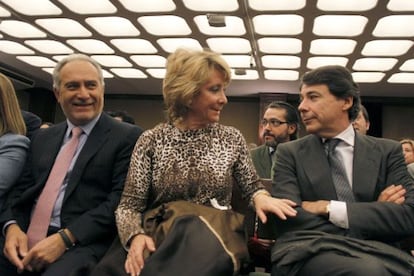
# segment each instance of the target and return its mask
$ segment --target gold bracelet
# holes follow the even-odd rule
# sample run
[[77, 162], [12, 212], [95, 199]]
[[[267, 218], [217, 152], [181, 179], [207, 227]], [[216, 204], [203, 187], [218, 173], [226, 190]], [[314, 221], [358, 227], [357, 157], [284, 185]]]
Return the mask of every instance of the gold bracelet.
[[330, 202], [326, 205], [325, 210], [326, 214], [329, 218], [330, 210]]

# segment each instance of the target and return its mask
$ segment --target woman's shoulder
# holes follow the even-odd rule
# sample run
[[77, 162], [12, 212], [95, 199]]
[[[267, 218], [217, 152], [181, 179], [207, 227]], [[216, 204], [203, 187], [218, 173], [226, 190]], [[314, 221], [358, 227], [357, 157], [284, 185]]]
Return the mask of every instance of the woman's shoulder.
[[28, 148], [30, 143], [30, 139], [25, 136], [20, 134], [9, 133], [3, 134], [5, 135], [0, 136], [0, 144], [2, 147], [11, 146], [19, 146]]
[[166, 123], [159, 123], [152, 128], [145, 130], [142, 135], [146, 136], [147, 137], [157, 136], [164, 135], [164, 134], [170, 127], [170, 125]]
[[213, 129], [215, 129], [219, 132], [228, 135], [238, 135], [236, 136], [242, 135], [240, 130], [233, 126], [229, 126], [220, 124], [215, 124], [213, 127]]

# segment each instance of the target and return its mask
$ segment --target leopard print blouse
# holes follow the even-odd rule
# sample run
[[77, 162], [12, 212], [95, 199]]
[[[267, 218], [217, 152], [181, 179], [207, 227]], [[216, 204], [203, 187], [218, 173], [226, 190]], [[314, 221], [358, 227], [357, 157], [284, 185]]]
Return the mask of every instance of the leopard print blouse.
[[138, 140], [133, 151], [124, 190], [118, 207], [116, 211], [116, 220], [121, 242], [125, 246], [131, 237], [139, 233], [143, 233], [141, 226], [143, 214], [146, 210], [154, 208], [164, 203], [179, 200], [185, 200], [204, 205], [211, 205], [209, 200], [215, 198], [220, 205], [229, 206], [231, 201], [233, 177], [239, 186], [244, 198], [249, 200], [255, 191], [263, 187], [255, 170], [244, 138], [238, 129], [232, 127], [214, 124], [202, 129], [182, 131], [170, 124], [163, 123], [150, 130], [145, 131]]

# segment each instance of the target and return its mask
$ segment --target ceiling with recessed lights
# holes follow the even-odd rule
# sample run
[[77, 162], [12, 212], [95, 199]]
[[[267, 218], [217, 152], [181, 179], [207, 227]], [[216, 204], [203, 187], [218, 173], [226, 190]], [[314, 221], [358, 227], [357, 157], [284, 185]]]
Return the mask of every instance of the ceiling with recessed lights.
[[178, 47], [199, 49], [208, 48], [220, 53], [233, 69], [233, 80], [228, 90], [228, 96], [255, 96], [259, 93], [298, 93], [298, 80], [303, 73], [318, 66], [330, 64], [344, 65], [352, 71], [355, 80], [361, 85], [361, 96], [414, 97], [414, 1], [402, 0], [200, 0], [0, 0], [0, 71], [10, 76], [19, 89], [34, 87], [51, 89], [51, 73], [56, 62], [68, 54], [77, 52], [89, 54], [103, 66], [107, 93], [115, 94], [160, 95], [166, 57]]

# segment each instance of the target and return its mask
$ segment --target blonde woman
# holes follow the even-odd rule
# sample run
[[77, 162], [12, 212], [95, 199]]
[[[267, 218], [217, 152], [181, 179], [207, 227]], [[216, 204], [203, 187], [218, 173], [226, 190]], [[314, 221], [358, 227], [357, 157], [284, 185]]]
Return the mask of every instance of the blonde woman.
[[[152, 267], [148, 263], [155, 254], [144, 261], [144, 251], [157, 252], [153, 238], [143, 230], [142, 223], [145, 211], [169, 202], [181, 200], [205, 206], [229, 206], [231, 202], [233, 179], [240, 188], [244, 197], [253, 204], [260, 219], [266, 221], [266, 213], [274, 213], [282, 219], [296, 215], [293, 202], [287, 200], [272, 198], [261, 183], [253, 165], [246, 142], [239, 130], [219, 123], [221, 113], [228, 101], [225, 93], [231, 77], [230, 67], [218, 54], [208, 51], [192, 51], [179, 49], [168, 57], [166, 74], [163, 84], [163, 94], [168, 122], [160, 124], [145, 132], [138, 140], [132, 155], [129, 170], [122, 197], [116, 212], [116, 220], [121, 244], [128, 249], [128, 255], [118, 267], [124, 266], [124, 270], [116, 274], [105, 273], [101, 271], [91, 275], [150, 275], [142, 269]], [[159, 271], [151, 275], [164, 275], [161, 270], [170, 275], [206, 275], [198, 261], [187, 258], [188, 266], [179, 261], [178, 271], [171, 271], [165, 259], [159, 267]], [[216, 265], [224, 259], [214, 255], [214, 260], [208, 263]], [[212, 252], [203, 246], [203, 259]], [[209, 275], [225, 275], [222, 271]], [[194, 233], [198, 239], [202, 238], [199, 233]], [[182, 234], [188, 239], [194, 236]], [[106, 253], [110, 259], [115, 255]], [[198, 255], [192, 251], [189, 256]]]
[[30, 141], [25, 135], [26, 133], [26, 128], [20, 109], [13, 85], [9, 79], [4, 75], [0, 73], [0, 209], [5, 201], [5, 196], [21, 174], [25, 162], [26, 156]]

